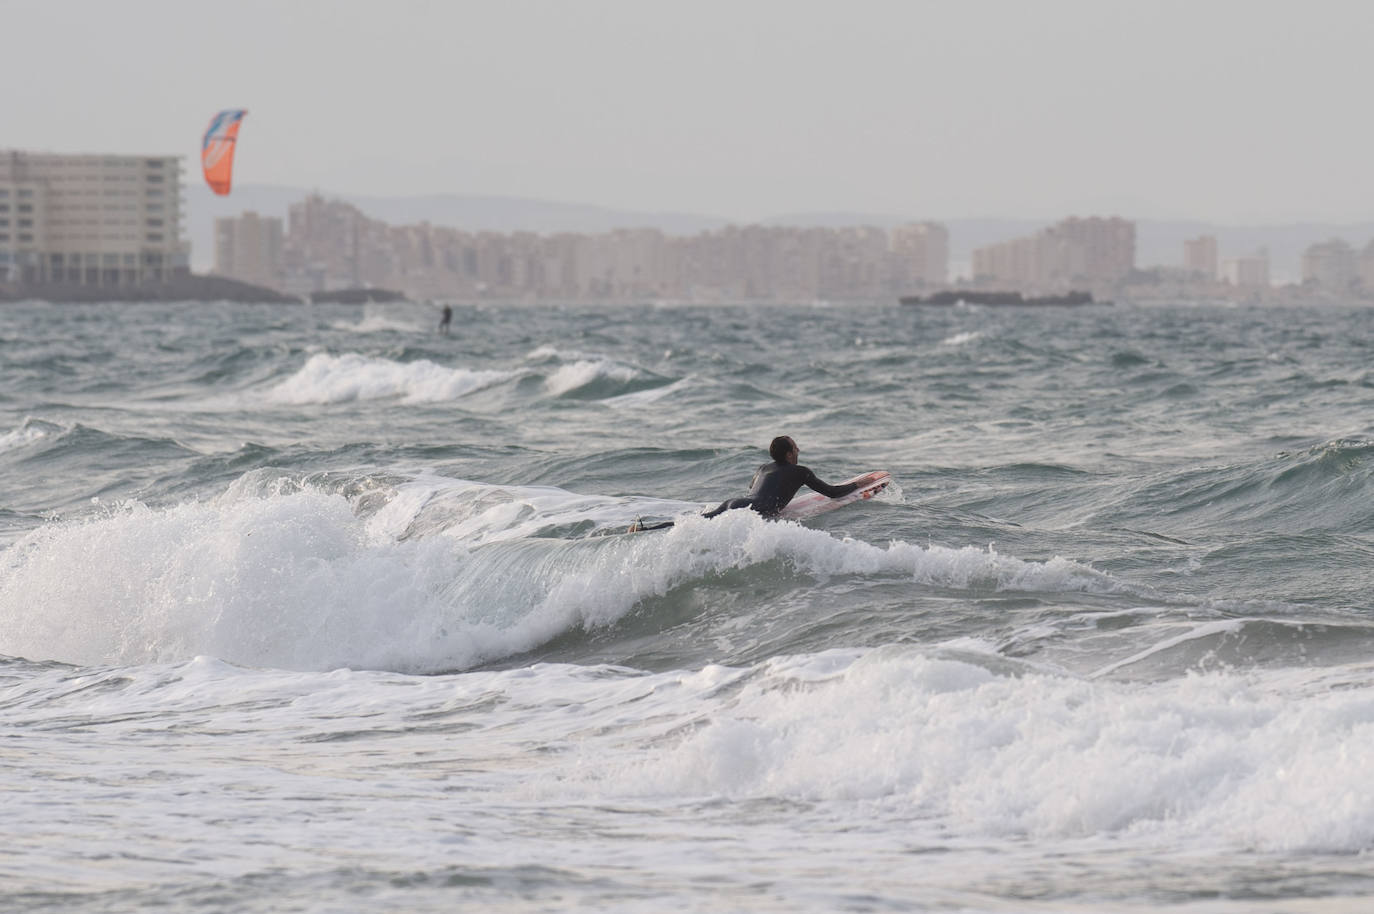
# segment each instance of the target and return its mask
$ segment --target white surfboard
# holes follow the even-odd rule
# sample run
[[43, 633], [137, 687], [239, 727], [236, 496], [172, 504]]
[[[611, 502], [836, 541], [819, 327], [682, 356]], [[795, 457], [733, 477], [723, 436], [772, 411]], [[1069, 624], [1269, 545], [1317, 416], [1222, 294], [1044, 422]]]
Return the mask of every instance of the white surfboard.
[[816, 492], [806, 491], [793, 498], [779, 513], [780, 518], [793, 520], [807, 518], [839, 508], [857, 501], [869, 499], [885, 489], [891, 481], [891, 475], [886, 471], [872, 471], [845, 481], [857, 483], [859, 488], [850, 494], [833, 499]]

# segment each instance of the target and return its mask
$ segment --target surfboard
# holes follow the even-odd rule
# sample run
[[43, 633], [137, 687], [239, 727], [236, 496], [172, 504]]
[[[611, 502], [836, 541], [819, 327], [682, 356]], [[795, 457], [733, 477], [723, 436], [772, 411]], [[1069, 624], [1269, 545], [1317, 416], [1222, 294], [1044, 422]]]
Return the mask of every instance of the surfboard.
[[833, 499], [819, 493], [807, 491], [794, 497], [778, 514], [783, 519], [797, 520], [810, 517], [833, 510], [858, 501], [869, 499], [884, 490], [892, 480], [888, 471], [872, 471], [845, 481], [858, 484], [859, 488], [850, 494]]

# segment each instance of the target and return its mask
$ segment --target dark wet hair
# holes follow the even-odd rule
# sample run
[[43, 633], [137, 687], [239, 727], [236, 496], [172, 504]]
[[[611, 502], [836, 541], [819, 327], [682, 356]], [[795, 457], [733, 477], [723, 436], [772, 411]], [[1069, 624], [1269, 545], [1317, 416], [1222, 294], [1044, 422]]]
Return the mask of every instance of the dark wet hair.
[[785, 461], [794, 448], [794, 443], [789, 436], [778, 436], [773, 439], [769, 447], [769, 454], [775, 461], [780, 462]]

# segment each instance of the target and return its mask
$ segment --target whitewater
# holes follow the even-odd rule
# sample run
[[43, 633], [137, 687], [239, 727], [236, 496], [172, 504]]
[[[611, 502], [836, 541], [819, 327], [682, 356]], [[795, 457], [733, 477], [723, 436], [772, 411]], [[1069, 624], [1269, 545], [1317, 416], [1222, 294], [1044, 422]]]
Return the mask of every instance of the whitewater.
[[[1374, 311], [1365, 307], [1134, 306], [1016, 309], [815, 302], [795, 305], [458, 305], [447, 337], [433, 305], [21, 304], [0, 308], [0, 792], [5, 814], [0, 893], [14, 912], [234, 911], [610, 911], [1347, 912], [1374, 904], [1374, 367]], [[777, 434], [794, 436], [803, 462], [829, 483], [884, 468], [895, 481], [881, 496], [799, 523], [700, 511], [741, 494]], [[677, 520], [669, 530], [625, 534], [637, 518]]]

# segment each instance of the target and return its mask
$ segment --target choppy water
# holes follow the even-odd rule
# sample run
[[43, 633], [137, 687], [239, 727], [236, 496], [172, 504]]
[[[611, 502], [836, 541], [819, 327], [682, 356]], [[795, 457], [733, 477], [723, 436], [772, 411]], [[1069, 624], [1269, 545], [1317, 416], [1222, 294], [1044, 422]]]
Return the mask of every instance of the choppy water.
[[[436, 337], [428, 307], [30, 306], [0, 308], [0, 887], [8, 911], [303, 911], [596, 910], [1359, 911], [1374, 897], [1374, 611], [1374, 310], [1130, 307], [924, 310], [886, 306], [458, 307], [452, 337]], [[692, 513], [741, 493], [771, 436], [787, 432], [825, 480], [888, 468], [898, 483], [885, 496], [797, 525], [734, 512], [708, 522]], [[663, 533], [607, 536], [639, 516], [683, 519]]]

